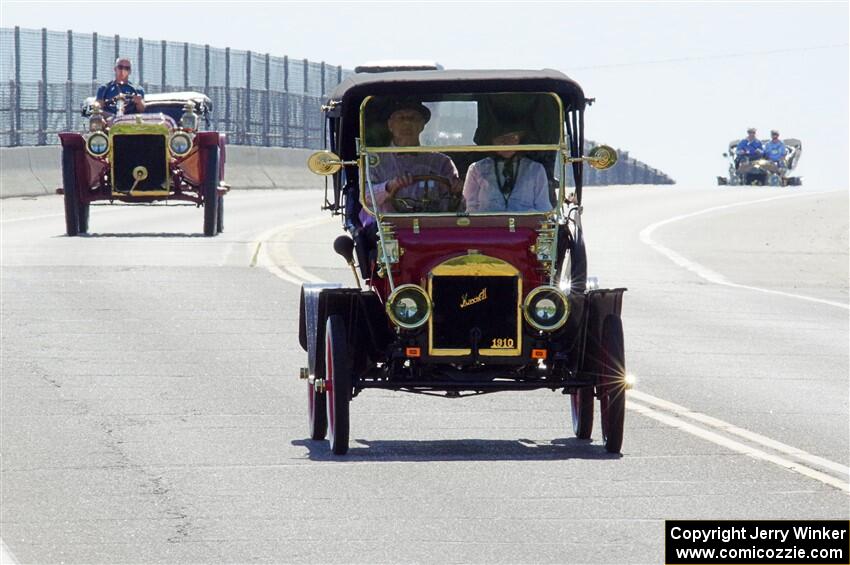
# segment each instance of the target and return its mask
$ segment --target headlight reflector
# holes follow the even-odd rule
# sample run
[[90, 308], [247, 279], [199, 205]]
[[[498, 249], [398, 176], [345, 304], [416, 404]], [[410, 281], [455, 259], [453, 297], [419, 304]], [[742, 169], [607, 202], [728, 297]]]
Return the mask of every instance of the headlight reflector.
[[106, 154], [109, 148], [109, 140], [106, 134], [99, 132], [95, 132], [90, 135], [87, 140], [86, 147], [90, 154], [96, 157], [100, 157]]
[[425, 324], [429, 319], [432, 307], [430, 297], [420, 286], [412, 284], [405, 284], [396, 288], [386, 302], [386, 310], [388, 315], [393, 323], [403, 329], [415, 329]]
[[176, 132], [171, 137], [169, 141], [169, 146], [172, 153], [173, 154], [179, 157], [185, 156], [192, 149], [192, 138], [187, 134], [183, 132]]
[[526, 297], [523, 309], [526, 321], [537, 330], [546, 331], [554, 331], [563, 326], [569, 316], [570, 308], [566, 294], [557, 287], [545, 285], [533, 289]]

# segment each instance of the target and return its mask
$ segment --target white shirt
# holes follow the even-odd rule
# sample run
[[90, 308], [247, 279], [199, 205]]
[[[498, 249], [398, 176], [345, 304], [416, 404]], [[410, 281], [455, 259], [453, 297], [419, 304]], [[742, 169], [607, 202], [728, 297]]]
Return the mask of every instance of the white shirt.
[[527, 158], [521, 158], [517, 167], [516, 180], [512, 191], [506, 196], [500, 191], [496, 173], [504, 181], [503, 171], [504, 161], [497, 162], [490, 156], [469, 166], [463, 189], [467, 212], [502, 212], [506, 211], [517, 212], [547, 212], [553, 208], [549, 196], [549, 183], [543, 164]]

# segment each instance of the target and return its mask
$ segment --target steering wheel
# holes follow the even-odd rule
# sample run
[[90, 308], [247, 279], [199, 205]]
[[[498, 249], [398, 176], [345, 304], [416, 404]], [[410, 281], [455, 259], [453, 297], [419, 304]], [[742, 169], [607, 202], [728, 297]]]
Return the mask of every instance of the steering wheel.
[[394, 196], [389, 200], [396, 212], [407, 213], [457, 211], [462, 201], [462, 194], [452, 191], [452, 181], [444, 176], [436, 175], [412, 175], [413, 184], [418, 185], [419, 191], [416, 197], [402, 197]]
[[133, 103], [133, 99], [139, 92], [131, 86], [132, 92], [128, 93], [120, 92], [106, 102], [105, 106], [110, 107], [115, 109], [115, 113], [122, 113], [117, 110], [122, 107], [123, 112], [126, 113], [126, 108]]

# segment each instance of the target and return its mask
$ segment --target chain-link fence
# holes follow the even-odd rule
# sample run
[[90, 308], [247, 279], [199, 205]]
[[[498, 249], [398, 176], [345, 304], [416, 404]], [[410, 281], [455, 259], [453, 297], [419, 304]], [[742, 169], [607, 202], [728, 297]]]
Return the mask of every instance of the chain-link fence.
[[[131, 81], [150, 93], [191, 90], [205, 93], [214, 102], [210, 128], [227, 133], [230, 144], [318, 149], [322, 147], [322, 116], [320, 109], [322, 98], [351, 72], [332, 65], [206, 45], [78, 33], [16, 28], [0, 28], [0, 147], [58, 144], [58, 131], [84, 130], [86, 123], [80, 114], [81, 101], [95, 93], [98, 87], [114, 78], [113, 65], [118, 56], [129, 58], [133, 65]], [[585, 184], [673, 184], [669, 176], [619, 151], [620, 162], [611, 170], [600, 172], [585, 166]]]
[[79, 106], [85, 98], [93, 95], [98, 87], [114, 78], [113, 65], [117, 57], [128, 57], [133, 63], [131, 81], [150, 93], [190, 90], [203, 92], [213, 100], [214, 106], [210, 124], [213, 129], [227, 132], [230, 144], [315, 148], [322, 147], [321, 98], [351, 72], [333, 65], [232, 49], [185, 43], [56, 31], [17, 28], [0, 28], [0, 147], [57, 144], [57, 132], [84, 128]]

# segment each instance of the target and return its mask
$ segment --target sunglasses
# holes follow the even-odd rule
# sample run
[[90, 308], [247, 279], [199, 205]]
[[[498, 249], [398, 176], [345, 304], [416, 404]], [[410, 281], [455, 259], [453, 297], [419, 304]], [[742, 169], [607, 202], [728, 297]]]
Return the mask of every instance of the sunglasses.
[[129, 66], [122, 65], [118, 65], [116, 68], [120, 70], [124, 70], [129, 71], [131, 70], [131, 67]]

